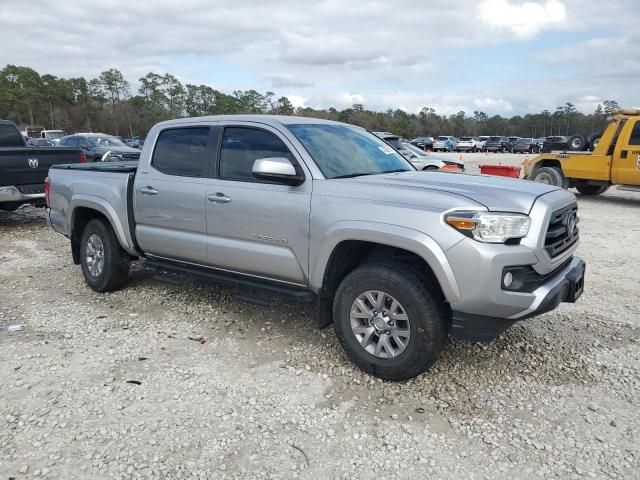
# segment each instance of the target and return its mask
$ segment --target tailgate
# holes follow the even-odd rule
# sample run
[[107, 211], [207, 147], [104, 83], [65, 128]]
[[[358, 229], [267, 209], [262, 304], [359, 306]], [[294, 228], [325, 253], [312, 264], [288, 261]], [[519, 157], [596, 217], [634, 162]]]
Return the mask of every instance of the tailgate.
[[[35, 148], [26, 147], [22, 148], [12, 148], [0, 149], [0, 186], [12, 185], [17, 186], [29, 186], [37, 189], [36, 186], [42, 186], [51, 166], [68, 163], [79, 163], [81, 150], [73, 148], [59, 148], [55, 147]], [[32, 191], [22, 193], [40, 193]]]

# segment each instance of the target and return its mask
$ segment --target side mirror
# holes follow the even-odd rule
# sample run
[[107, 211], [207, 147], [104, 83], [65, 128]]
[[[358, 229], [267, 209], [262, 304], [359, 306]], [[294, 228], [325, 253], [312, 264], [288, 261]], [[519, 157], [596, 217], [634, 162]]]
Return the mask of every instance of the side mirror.
[[259, 179], [283, 184], [293, 186], [301, 185], [305, 180], [304, 176], [297, 173], [295, 168], [289, 159], [282, 157], [273, 157], [255, 160], [252, 170], [253, 176]]

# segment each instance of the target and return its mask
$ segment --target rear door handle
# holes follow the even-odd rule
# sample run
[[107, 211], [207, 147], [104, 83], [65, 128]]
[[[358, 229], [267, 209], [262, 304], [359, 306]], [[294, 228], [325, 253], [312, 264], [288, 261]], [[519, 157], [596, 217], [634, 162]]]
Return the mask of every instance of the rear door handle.
[[231, 198], [227, 196], [220, 192], [216, 192], [215, 194], [209, 194], [207, 197], [208, 200], [216, 204], [220, 204], [227, 203], [231, 202]]
[[145, 195], [157, 195], [159, 192], [151, 186], [146, 186], [138, 189], [139, 192]]

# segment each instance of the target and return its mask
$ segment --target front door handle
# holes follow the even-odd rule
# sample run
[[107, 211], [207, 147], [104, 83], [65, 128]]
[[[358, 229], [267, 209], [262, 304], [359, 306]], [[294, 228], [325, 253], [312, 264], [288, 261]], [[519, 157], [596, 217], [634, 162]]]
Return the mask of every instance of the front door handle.
[[621, 157], [622, 159], [626, 159], [627, 157], [627, 152], [628, 154], [627, 150], [622, 150], [621, 153]]
[[207, 197], [208, 200], [216, 204], [220, 204], [229, 203], [231, 200], [231, 198], [227, 196], [220, 192], [216, 192], [215, 194], [209, 194]]
[[159, 192], [151, 186], [146, 186], [138, 189], [139, 192], [145, 195], [157, 195]]

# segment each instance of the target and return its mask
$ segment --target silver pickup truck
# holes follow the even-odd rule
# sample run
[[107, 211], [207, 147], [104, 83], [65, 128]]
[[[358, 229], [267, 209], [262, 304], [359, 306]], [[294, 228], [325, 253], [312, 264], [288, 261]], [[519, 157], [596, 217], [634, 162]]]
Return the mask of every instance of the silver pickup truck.
[[332, 324], [348, 357], [365, 371], [384, 379], [399, 380], [414, 377], [434, 364], [449, 335], [471, 340], [491, 340], [515, 322], [555, 309], [560, 302], [573, 302], [582, 294], [585, 263], [575, 255], [579, 236], [576, 197], [565, 190], [533, 182], [478, 175], [418, 171], [390, 145], [360, 127], [309, 118], [266, 116], [214, 116], [160, 122], [149, 132], [139, 162], [96, 163], [51, 167], [47, 188], [48, 220], [53, 228], [70, 239], [72, 256], [90, 287], [99, 292], [121, 288], [127, 281], [130, 261], [140, 260], [169, 270], [266, 288], [317, 302], [319, 327]]

